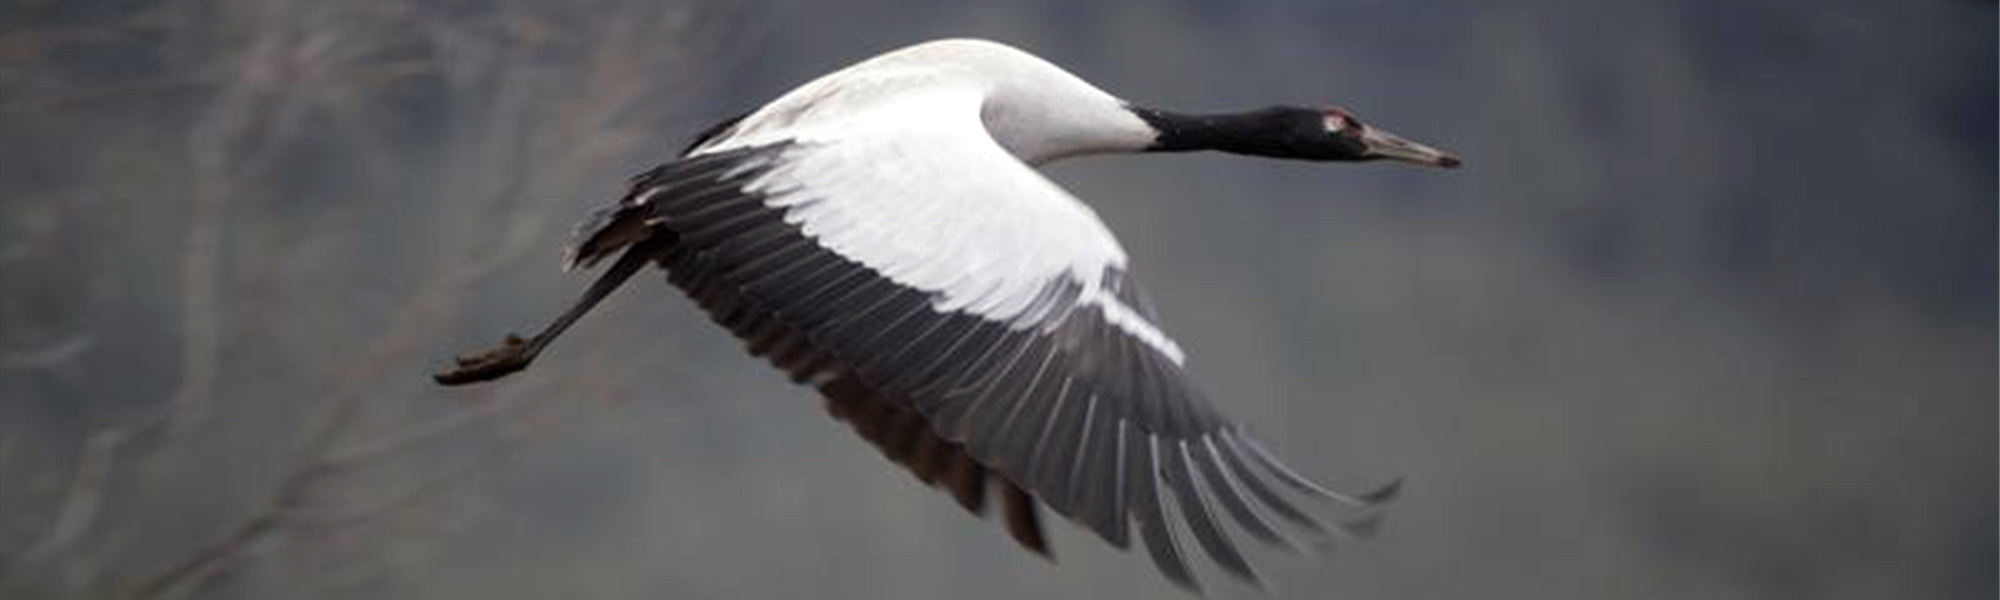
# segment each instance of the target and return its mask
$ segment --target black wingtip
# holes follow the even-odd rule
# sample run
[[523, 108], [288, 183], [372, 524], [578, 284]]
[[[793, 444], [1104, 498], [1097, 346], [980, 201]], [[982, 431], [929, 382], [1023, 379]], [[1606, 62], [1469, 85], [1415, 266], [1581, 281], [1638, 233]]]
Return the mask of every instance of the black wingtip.
[[1364, 539], [1371, 538], [1379, 533], [1386, 515], [1379, 512], [1340, 523], [1340, 527], [1342, 531], [1356, 539]]
[[1007, 481], [1002, 486], [1003, 519], [1011, 537], [1023, 547], [1050, 562], [1055, 562], [1053, 554], [1046, 540], [1041, 523], [1036, 500], [1025, 490]]
[[1357, 495], [1356, 497], [1371, 506], [1375, 506], [1385, 504], [1399, 497], [1403, 487], [1404, 479], [1399, 477], [1374, 490]]
[[1252, 437], [1231, 435], [1230, 439], [1239, 440], [1253, 458], [1281, 481], [1305, 494], [1357, 508], [1372, 508], [1395, 496], [1401, 485], [1400, 478], [1381, 488], [1358, 496], [1343, 493], [1329, 489], [1304, 476], [1285, 464]]

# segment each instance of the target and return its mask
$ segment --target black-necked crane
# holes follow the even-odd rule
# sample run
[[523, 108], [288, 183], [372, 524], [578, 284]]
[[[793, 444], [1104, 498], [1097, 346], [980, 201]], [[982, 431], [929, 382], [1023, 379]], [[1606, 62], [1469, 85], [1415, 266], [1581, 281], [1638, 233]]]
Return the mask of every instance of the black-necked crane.
[[[570, 269], [618, 256], [571, 308], [532, 339], [514, 338], [436, 378], [449, 386], [496, 378], [526, 367], [565, 328], [649, 262], [747, 345], [749, 351], [822, 392], [832, 412], [893, 460], [978, 514], [994, 489], [1011, 537], [1046, 557], [1038, 502], [1122, 549], [1136, 533], [1165, 577], [1191, 590], [1200, 590], [1178, 541], [1189, 535], [1223, 570], [1253, 585], [1260, 581], [1227, 529], [1282, 547], [1366, 530], [1397, 484], [1360, 494], [1334, 492], [1298, 475], [1230, 420], [1188, 379], [1184, 350], [1166, 333], [1131, 273], [1128, 255], [1092, 210], [1035, 170], [1037, 164], [1088, 154], [1214, 150], [1238, 154], [1319, 161], [1395, 160], [1453, 168], [1456, 157], [1362, 123], [1341, 109], [1281, 106], [1231, 114], [1191, 115], [1138, 106], [1120, 99], [1025, 51], [990, 41], [945, 39], [894, 50], [808, 82], [762, 107], [709, 129], [676, 159], [635, 177], [626, 196], [582, 225], [565, 261]], [[1312, 495], [1357, 509], [1361, 516], [1327, 527], [1289, 499]]]

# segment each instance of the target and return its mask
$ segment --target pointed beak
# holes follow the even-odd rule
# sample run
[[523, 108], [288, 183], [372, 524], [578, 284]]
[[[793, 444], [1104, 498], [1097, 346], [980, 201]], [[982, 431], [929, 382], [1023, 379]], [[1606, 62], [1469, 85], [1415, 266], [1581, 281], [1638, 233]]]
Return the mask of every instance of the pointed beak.
[[1447, 152], [1402, 138], [1396, 135], [1380, 129], [1364, 125], [1361, 137], [1369, 156], [1379, 158], [1402, 161], [1445, 168], [1456, 168], [1462, 163], [1458, 158]]

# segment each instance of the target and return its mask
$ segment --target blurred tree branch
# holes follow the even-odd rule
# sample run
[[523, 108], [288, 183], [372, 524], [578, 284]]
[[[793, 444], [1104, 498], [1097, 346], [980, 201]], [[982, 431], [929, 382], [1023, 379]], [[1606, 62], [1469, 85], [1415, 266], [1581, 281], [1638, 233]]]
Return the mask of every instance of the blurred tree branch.
[[[32, 94], [11, 94], [0, 102], [0, 119], [68, 118], [147, 104], [162, 95], [198, 98], [178, 133], [186, 146], [159, 159], [180, 161], [184, 178], [176, 277], [177, 381], [154, 407], [85, 435], [61, 495], [37, 533], [0, 571], [0, 592], [59, 596], [184, 597], [239, 568], [254, 546], [290, 528], [367, 527], [458, 488], [536, 429], [504, 426], [522, 421], [557, 378], [525, 381], [440, 410], [424, 378], [438, 339], [475, 290], [544, 249], [574, 208], [542, 198], [567, 194], [600, 176], [607, 158], [632, 154], [678, 105], [668, 90], [686, 85], [685, 47], [714, 41], [690, 30], [709, 16], [681, 5], [584, 0], [565, 3], [503, 2], [486, 12], [468, 14], [446, 3], [414, 0], [353, 6], [287, 1], [250, 6], [189, 0], [165, 0], [132, 15], [56, 28], [0, 30], [0, 82], [62, 72], [50, 47], [116, 42], [153, 52], [164, 67], [149, 77], [96, 80], [67, 73]], [[349, 198], [402, 189], [385, 203], [420, 226], [392, 231], [419, 233], [425, 259], [402, 261], [395, 305], [353, 347], [307, 348], [306, 371], [282, 380], [297, 393], [279, 399], [258, 394], [236, 358], [273, 342], [254, 322], [274, 318], [308, 332], [355, 322], [300, 323], [285, 305], [246, 295], [246, 285], [284, 270], [277, 261], [294, 247], [366, 247], [368, 238], [391, 234], [367, 229], [293, 230], [282, 248], [253, 246], [264, 224], [253, 217], [300, 188], [301, 165], [347, 180], [304, 181], [304, 189], [337, 185]], [[276, 401], [302, 417], [270, 489], [203, 540], [159, 557], [117, 547], [118, 531], [155, 512], [221, 432], [269, 429], [275, 424], [244, 420], [243, 408]], [[88, 362], [92, 336], [78, 335], [33, 353], [8, 352], [7, 365], [33, 366], [60, 359]], [[434, 149], [399, 147], [397, 124], [411, 110], [436, 117], [442, 144]], [[433, 174], [409, 171], [411, 152], [436, 152], [441, 166]], [[300, 163], [329, 143], [353, 162]], [[431, 176], [434, 198], [410, 198], [413, 178]], [[454, 459], [441, 449], [470, 443], [477, 451]], [[378, 490], [365, 499], [331, 492], [344, 488]], [[342, 203], [321, 208], [331, 215], [363, 209]], [[11, 510], [0, 519], [37, 518]]]

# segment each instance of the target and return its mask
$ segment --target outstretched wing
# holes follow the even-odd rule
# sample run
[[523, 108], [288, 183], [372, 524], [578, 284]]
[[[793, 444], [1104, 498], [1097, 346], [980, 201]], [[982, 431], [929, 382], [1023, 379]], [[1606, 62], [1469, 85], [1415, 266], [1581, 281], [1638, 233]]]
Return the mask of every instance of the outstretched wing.
[[797, 127], [784, 137], [748, 135], [718, 140], [636, 179], [629, 196], [581, 230], [571, 260], [584, 266], [649, 235], [673, 237], [661, 261], [674, 281], [750, 346], [798, 379], [818, 384], [834, 413], [922, 480], [950, 488], [968, 508], [978, 510], [988, 476], [1001, 480], [1010, 529], [1025, 546], [1045, 552], [1033, 505], [1037, 500], [1120, 548], [1127, 546], [1133, 524], [1160, 571], [1181, 586], [1197, 587], [1174, 530], [1184, 528], [1223, 569], [1254, 584], [1256, 576], [1227, 533], [1222, 512], [1243, 532], [1271, 544], [1290, 545], [1267, 515], [1317, 536], [1329, 531], [1286, 498], [1279, 486], [1364, 508], [1387, 499], [1394, 487], [1354, 497], [1329, 491], [1292, 472], [1217, 411], [1186, 375], [1183, 352], [1164, 332], [1126, 267], [1126, 255], [1092, 211], [994, 142], [981, 126], [978, 95], [945, 90], [860, 111], [841, 127]]

